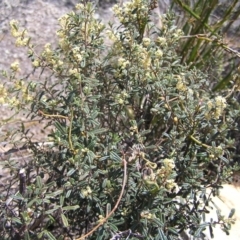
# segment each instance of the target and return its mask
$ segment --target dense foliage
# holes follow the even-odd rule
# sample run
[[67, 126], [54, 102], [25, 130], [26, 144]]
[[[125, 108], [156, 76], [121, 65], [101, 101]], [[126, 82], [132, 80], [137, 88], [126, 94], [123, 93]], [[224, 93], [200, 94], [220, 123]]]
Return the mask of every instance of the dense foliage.
[[[76, 5], [76, 11], [65, 15], [59, 20], [60, 28], [57, 33], [59, 41], [57, 49], [53, 49], [50, 44], [46, 44], [42, 52], [37, 54], [25, 30], [21, 30], [16, 21], [10, 22], [12, 34], [16, 39], [16, 46], [27, 46], [34, 70], [46, 71], [50, 76], [44, 81], [32, 81], [29, 76], [19, 80], [19, 63], [15, 62], [11, 66], [11, 72], [4, 74], [9, 80], [9, 84], [1, 87], [2, 96], [1, 103], [6, 103], [19, 110], [25, 109], [31, 119], [47, 120], [44, 128], [49, 128], [49, 139], [51, 145], [40, 146], [32, 141], [27, 129], [21, 128], [16, 134], [11, 133], [9, 139], [17, 146], [24, 143], [33, 154], [32, 160], [21, 164], [11, 159], [4, 161], [5, 167], [11, 168], [12, 179], [0, 194], [1, 206], [1, 227], [0, 235], [2, 239], [50, 239], [79, 238], [89, 232], [88, 239], [128, 239], [177, 239], [181, 232], [188, 230], [191, 235], [200, 236], [207, 226], [212, 234], [214, 225], [220, 224], [226, 233], [230, 228], [233, 212], [227, 217], [223, 217], [218, 210], [218, 222], [205, 222], [204, 218], [212, 197], [231, 176], [233, 168], [234, 141], [229, 134], [237, 129], [236, 117], [239, 113], [237, 101], [232, 97], [238, 87], [237, 83], [232, 83], [232, 91], [211, 92], [211, 83], [206, 73], [182, 63], [176, 51], [180, 39], [184, 33], [174, 25], [173, 15], [168, 14], [162, 18], [162, 25], [160, 29], [150, 21], [150, 16], [155, 4], [146, 0], [134, 0], [123, 5], [116, 5], [113, 10], [120, 23], [106, 26], [94, 18], [94, 9], [90, 3], [81, 3]], [[16, 189], [16, 180], [20, 186]]]

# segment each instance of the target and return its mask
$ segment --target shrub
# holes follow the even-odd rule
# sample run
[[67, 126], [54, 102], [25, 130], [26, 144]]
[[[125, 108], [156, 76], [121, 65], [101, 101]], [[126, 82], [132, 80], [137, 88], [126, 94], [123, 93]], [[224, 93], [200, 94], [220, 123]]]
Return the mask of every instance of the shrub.
[[[27, 46], [35, 72], [39, 69], [50, 76], [44, 81], [33, 81], [28, 77], [18, 80], [19, 63], [12, 64], [10, 73], [4, 73], [9, 80], [9, 98], [5, 97], [1, 100], [20, 110], [25, 109], [31, 120], [48, 120], [44, 127], [49, 129], [49, 145], [35, 143], [24, 126], [9, 134], [9, 139], [18, 147], [24, 145], [32, 152], [32, 158], [24, 164], [10, 158], [4, 161], [5, 167], [11, 170], [11, 179], [1, 192], [1, 231], [0, 235], [2, 239], [56, 239], [89, 237], [89, 239], [115, 239], [132, 237], [132, 239], [177, 239], [181, 232], [188, 230], [191, 235], [200, 236], [205, 228], [209, 227], [211, 234], [215, 225], [221, 225], [227, 234], [231, 226], [233, 210], [227, 219], [218, 211], [219, 221], [205, 222], [203, 217], [208, 211], [211, 198], [231, 176], [234, 169], [231, 162], [234, 152], [234, 142], [228, 133], [237, 129], [235, 119], [239, 112], [238, 105], [232, 95], [238, 87], [234, 86], [232, 91], [212, 92], [207, 74], [181, 63], [176, 51], [182, 31], [174, 26], [174, 18], [169, 13], [162, 19], [163, 25], [161, 29], [155, 28], [149, 19], [154, 4], [145, 0], [134, 0], [122, 6], [116, 5], [113, 9], [120, 23], [116, 25], [105, 26], [94, 18], [94, 9], [90, 3], [81, 3], [76, 6], [76, 12], [72, 12], [59, 19], [60, 27], [57, 33], [59, 40], [57, 49], [53, 49], [50, 44], [46, 44], [42, 52], [37, 54], [25, 30], [20, 30], [16, 21], [11, 21], [11, 29], [17, 45]], [[3, 85], [0, 90], [5, 93], [8, 85]]]

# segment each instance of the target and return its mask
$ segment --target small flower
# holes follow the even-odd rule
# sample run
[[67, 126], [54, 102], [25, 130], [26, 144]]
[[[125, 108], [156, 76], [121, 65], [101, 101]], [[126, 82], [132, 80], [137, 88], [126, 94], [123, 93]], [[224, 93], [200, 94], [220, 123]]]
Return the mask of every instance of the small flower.
[[118, 100], [118, 104], [122, 105], [123, 103], [124, 105], [124, 100], [120, 98]]
[[212, 109], [214, 105], [213, 103], [214, 102], [210, 100], [210, 101], [207, 102], [207, 109], [210, 110]]
[[27, 93], [23, 95], [23, 99], [28, 102], [31, 102], [33, 99], [33, 97]]
[[69, 18], [69, 15], [65, 14], [67, 15], [65, 15], [58, 19], [59, 23], [63, 30], [64, 29], [67, 27]]
[[88, 187], [87, 185], [86, 190], [88, 194], [92, 194], [92, 191], [89, 185]]
[[149, 38], [143, 38], [142, 43], [143, 41], [143, 45], [144, 47], [148, 47], [150, 45], [151, 41]]
[[177, 187], [177, 183], [173, 180], [175, 179], [170, 179], [166, 181], [166, 189], [171, 190], [172, 190], [172, 189]]
[[88, 148], [84, 148], [80, 151], [83, 153], [86, 153], [90, 150]]
[[18, 21], [14, 19], [13, 18], [10, 22], [10, 26], [17, 26], [18, 25]]
[[59, 29], [56, 33], [57, 36], [62, 39], [63, 37], [64, 39], [66, 35], [65, 35], [64, 31], [60, 30]]
[[63, 65], [63, 61], [59, 60], [57, 62], [58, 67], [61, 67]]
[[9, 104], [13, 107], [18, 106], [20, 103], [19, 98], [18, 100], [15, 96], [9, 99]]
[[33, 66], [35, 67], [39, 67], [40, 65], [40, 64], [39, 60], [35, 59], [32, 63]]
[[75, 54], [74, 56], [75, 58], [78, 62], [82, 61], [82, 56], [79, 54]]
[[187, 90], [187, 94], [188, 98], [192, 98], [194, 93], [194, 91], [192, 89], [188, 88]]
[[17, 37], [21, 36], [21, 32], [18, 31], [18, 24], [19, 24], [17, 20], [11, 20], [10, 23], [11, 33], [13, 37]]
[[20, 62], [16, 60], [16, 61], [13, 62], [10, 67], [11, 68], [13, 72], [17, 72], [20, 71], [19, 63]]
[[84, 8], [84, 5], [80, 3], [78, 3], [79, 4], [76, 4], [75, 8], [77, 9], [75, 10], [80, 10]]
[[173, 38], [177, 39], [181, 36], [183, 35], [183, 31], [181, 29], [177, 29], [175, 32], [174, 34], [173, 32]]
[[175, 116], [173, 119], [174, 123], [177, 124], [178, 122], [178, 118]]
[[161, 58], [163, 55], [163, 54], [162, 50], [158, 49], [155, 53], [156, 57], [157, 57]]
[[92, 190], [90, 186], [87, 186], [85, 190], [84, 188], [81, 192], [84, 197], [87, 197], [92, 194]]
[[157, 43], [158, 42], [160, 46], [164, 46], [167, 45], [167, 42], [166, 38], [162, 37], [158, 37], [157, 39]]
[[26, 38], [18, 37], [16, 40], [15, 45], [18, 46], [27, 46], [28, 42], [29, 42], [29, 38], [24, 37]]
[[180, 91], [185, 92], [187, 89], [187, 87], [184, 81], [181, 76], [178, 75], [177, 77], [178, 81], [176, 85], [176, 89]]
[[118, 65], [123, 69], [124, 69], [128, 66], [126, 65], [129, 65], [129, 61], [124, 58], [119, 58], [118, 61]]
[[69, 73], [70, 75], [74, 75], [78, 74], [78, 69], [76, 68], [72, 69], [69, 69]]
[[151, 219], [155, 216], [153, 214], [148, 211], [142, 211], [140, 214], [141, 218]]
[[99, 215], [99, 218], [98, 223], [103, 223], [105, 218], [104, 217], [103, 215]]
[[171, 171], [174, 167], [175, 169], [175, 164], [173, 159], [167, 159], [167, 158], [163, 160], [164, 165], [166, 169], [171, 169]]
[[218, 96], [215, 98], [216, 106], [223, 109], [226, 108], [227, 104], [226, 103], [226, 99], [221, 96]]
[[165, 167], [163, 165], [161, 168], [157, 170], [157, 173], [158, 177], [162, 178], [166, 177], [167, 171]]

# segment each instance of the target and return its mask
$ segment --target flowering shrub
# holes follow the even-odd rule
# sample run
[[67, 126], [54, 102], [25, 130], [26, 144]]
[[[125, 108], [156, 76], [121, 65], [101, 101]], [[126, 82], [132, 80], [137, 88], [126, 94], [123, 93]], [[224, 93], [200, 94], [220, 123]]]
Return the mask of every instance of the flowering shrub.
[[[11, 72], [6, 75], [12, 84], [8, 89], [9, 94], [7, 98], [5, 86], [0, 87], [4, 99], [0, 101], [10, 104], [17, 109], [26, 109], [32, 119], [47, 120], [46, 128], [51, 127], [48, 137], [52, 144], [42, 147], [33, 142], [24, 128], [20, 131], [22, 139], [34, 155], [31, 161], [21, 166], [6, 160], [5, 165], [11, 168], [13, 180], [19, 177], [20, 188], [17, 192], [12, 181], [1, 194], [1, 231], [0, 236], [4, 239], [15, 238], [22, 239], [63, 239], [67, 236], [71, 239], [115, 239], [132, 237], [134, 239], [177, 239], [183, 231], [188, 230], [190, 235], [201, 236], [204, 229], [208, 226], [212, 235], [214, 225], [220, 224], [226, 233], [230, 228], [232, 213], [224, 220], [219, 213], [218, 222], [205, 222], [204, 217], [211, 202], [211, 196], [216, 194], [221, 185], [229, 179], [234, 169], [232, 162], [234, 144], [229, 133], [236, 129], [237, 104], [233, 96], [236, 86], [231, 91], [211, 92], [208, 74], [181, 64], [175, 49], [183, 32], [175, 27], [173, 17], [169, 14], [163, 17], [161, 29], [156, 29], [149, 19], [155, 4], [146, 0], [134, 0], [121, 6], [117, 5], [112, 9], [120, 21], [119, 25], [105, 26], [94, 18], [94, 9], [90, 3], [78, 3], [75, 10], [59, 19], [60, 28], [57, 32], [59, 41], [56, 49], [47, 43], [41, 53], [37, 55], [25, 29], [21, 31], [16, 21], [10, 22], [12, 34], [16, 39], [16, 45], [28, 47], [34, 70], [49, 70], [52, 80], [33, 82], [29, 78], [18, 80], [20, 65], [16, 62], [11, 65]], [[13, 142], [15, 135], [10, 135]]]

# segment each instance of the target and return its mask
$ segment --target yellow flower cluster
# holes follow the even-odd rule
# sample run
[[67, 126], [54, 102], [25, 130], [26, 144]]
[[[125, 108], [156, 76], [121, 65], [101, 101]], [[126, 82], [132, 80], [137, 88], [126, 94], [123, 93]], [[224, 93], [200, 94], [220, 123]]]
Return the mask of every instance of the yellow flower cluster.
[[39, 67], [40, 65], [40, 61], [36, 59], [32, 62], [33, 67]]
[[175, 163], [173, 159], [169, 159], [167, 158], [163, 160], [163, 166], [159, 169], [157, 171], [157, 176], [161, 178], [159, 179], [167, 179], [165, 182], [164, 180], [164, 182], [166, 189], [171, 190], [174, 188], [178, 187], [177, 186], [176, 181], [175, 183], [174, 179], [169, 179], [167, 178], [172, 174], [174, 167], [175, 169]]
[[212, 147], [208, 149], [209, 154], [209, 158], [212, 160], [216, 160], [225, 153], [224, 152], [224, 151], [222, 147], [220, 146], [216, 147]]
[[180, 29], [176, 29], [176, 30], [173, 34], [173, 38], [178, 39], [183, 35], [183, 31]]
[[18, 107], [20, 104], [19, 98], [18, 100], [15, 96], [11, 98], [9, 98], [8, 103], [9, 103], [11, 107]]
[[72, 68], [70, 69], [69, 69], [68, 73], [73, 76], [75, 76], [80, 82], [81, 80], [81, 75], [79, 70], [81, 69], [76, 68]]
[[178, 185], [177, 184], [174, 180], [175, 179], [169, 179], [167, 180], [165, 185], [166, 189], [171, 190], [175, 188], [177, 188]]
[[[151, 54], [143, 45], [144, 45], [144, 42], [143, 44], [139, 44], [135, 43], [133, 46], [134, 51], [133, 53], [138, 62], [140, 68], [142, 68], [148, 71], [151, 71], [150, 66], [152, 61]], [[147, 44], [147, 41], [145, 41], [145, 45]]]
[[144, 37], [142, 41], [142, 43], [144, 47], [148, 47], [151, 43], [151, 42], [150, 38], [148, 38]]
[[165, 178], [172, 173], [173, 168], [174, 170], [175, 165], [174, 161], [171, 159], [164, 159], [163, 162], [163, 166], [159, 169], [157, 171], [157, 175], [161, 177], [161, 178]]
[[148, 220], [155, 218], [156, 217], [155, 214], [150, 213], [149, 211], [145, 210], [146, 211], [142, 211], [140, 214], [141, 218], [150, 219]]
[[163, 47], [167, 45], [167, 39], [164, 37], [158, 37], [156, 40], [156, 41], [159, 45]]
[[[41, 55], [42, 55], [43, 59], [49, 64], [51, 65], [53, 69], [61, 68], [63, 64], [63, 61], [56, 56], [51, 48], [51, 44], [50, 43], [46, 43], [48, 44], [45, 44], [44, 49]], [[33, 64], [34, 67], [38, 67], [40, 66], [40, 62], [37, 58], [36, 60], [34, 60], [32, 64]]]
[[25, 30], [20, 31], [19, 29], [19, 25], [18, 21], [14, 20], [11, 20], [10, 23], [11, 32], [12, 36], [16, 38], [16, 43], [15, 41], [16, 46], [27, 46], [29, 42], [30, 38], [28, 37], [27, 36], [27, 31]]
[[130, 1], [123, 4], [123, 6], [122, 8], [119, 4], [115, 5], [114, 4], [113, 10], [114, 14], [118, 17], [119, 21], [123, 24], [129, 22], [129, 21], [136, 22], [140, 19], [144, 21], [148, 15], [148, 10], [149, 10], [144, 2], [144, 0], [132, 0], [134, 1]]
[[2, 104], [6, 103], [6, 98], [8, 94], [6, 89], [3, 84], [0, 84], [0, 104]]
[[84, 7], [85, 6], [81, 3], [79, 3], [75, 5], [75, 9], [78, 10], [82, 10]]
[[[27, 102], [31, 102], [33, 99], [33, 98], [30, 93], [28, 87], [29, 86], [26, 86], [22, 80], [16, 80], [14, 84], [14, 89], [16, 90], [20, 90], [20, 91], [22, 94], [22, 100]], [[11, 104], [16, 105], [20, 104], [18, 102], [14, 100], [14, 97], [11, 101], [10, 99]]]
[[122, 58], [122, 57], [118, 59], [118, 65], [121, 69], [125, 69], [129, 64], [130, 62], [124, 58]]
[[227, 105], [226, 100], [225, 98], [221, 96], [216, 96], [214, 100], [209, 100], [207, 103], [207, 107], [206, 105], [207, 110], [205, 114], [206, 119], [210, 120], [211, 118], [215, 119], [219, 119], [219, 117], [221, 117]]
[[20, 71], [19, 61], [15, 60], [10, 66], [10, 67], [13, 72], [17, 72]]
[[120, 105], [126, 104], [127, 102], [128, 95], [126, 91], [125, 90], [123, 91], [119, 94], [116, 95], [115, 101]]
[[111, 29], [107, 29], [106, 32], [105, 32], [108, 37], [111, 41], [115, 42], [119, 41], [119, 34], [115, 34]]
[[74, 47], [72, 50], [74, 58], [78, 63], [82, 61], [83, 57], [82, 59], [82, 54], [80, 48], [78, 47]]
[[185, 81], [182, 76], [178, 75], [177, 77], [176, 75], [177, 80], [176, 89], [181, 92], [185, 92], [187, 89], [187, 87]]
[[87, 197], [92, 194], [92, 188], [91, 190], [90, 186], [87, 186], [85, 190], [84, 188], [81, 192], [84, 197]]
[[44, 49], [44, 51], [42, 53], [43, 58], [44, 57], [47, 62], [51, 62], [53, 57], [53, 51], [51, 49], [51, 45], [52, 44], [49, 43], [45, 44]]
[[69, 22], [70, 15], [68, 14], [66, 14], [64, 15], [58, 19], [58, 21], [62, 29], [65, 29], [63, 30], [67, 29]]

